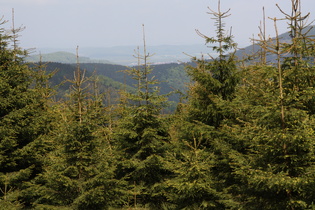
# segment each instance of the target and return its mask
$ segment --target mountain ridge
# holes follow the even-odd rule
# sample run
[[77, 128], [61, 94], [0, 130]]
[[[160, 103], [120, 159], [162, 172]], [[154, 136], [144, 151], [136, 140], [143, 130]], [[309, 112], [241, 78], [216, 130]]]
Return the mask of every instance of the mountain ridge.
[[[241, 59], [253, 54], [254, 54], [260, 51], [261, 49], [257, 42], [253, 44], [243, 48], [240, 48], [240, 49], [236, 51], [235, 55], [239, 58]], [[289, 43], [291, 40], [290, 33], [289, 31], [279, 35], [279, 39], [281, 43]], [[315, 26], [313, 25], [311, 25], [303, 29], [302, 33], [308, 32], [307, 35], [307, 36], [311, 37], [315, 37]], [[268, 53], [266, 58], [268, 63], [269, 62], [274, 62], [275, 60], [275, 56], [273, 55], [268, 55]], [[270, 39], [273, 41], [275, 41], [275, 37], [274, 37]]]
[[[80, 48], [79, 53], [79, 59], [81, 63], [109, 63], [128, 66], [137, 65], [137, 60], [134, 56], [137, 46], [116, 46], [112, 47], [84, 47]], [[154, 56], [150, 57], [149, 61], [153, 64], [166, 63], [170, 63], [187, 62], [190, 60], [190, 56], [199, 56], [204, 52], [208, 52], [209, 50], [206, 45], [202, 44], [194, 44], [192, 45], [169, 45], [147, 46], [147, 52]], [[45, 55], [45, 62], [75, 63], [77, 61], [72, 58], [76, 57], [73, 49], [65, 48], [41, 48], [41, 49], [36, 50], [42, 52], [43, 59]], [[72, 59], [66, 60], [60, 56], [59, 60], [54, 58], [58, 52], [71, 53]], [[27, 61], [32, 62], [39, 62], [40, 54], [31, 54], [27, 59]], [[139, 49], [141, 54], [142, 49], [141, 46]]]
[[[64, 51], [59, 51], [50, 53], [43, 54], [31, 55], [25, 58], [27, 59], [24, 59], [28, 62], [40, 62], [38, 61], [46, 62], [50, 62], [69, 63], [67, 64], [76, 63], [77, 61], [77, 56], [73, 53], [68, 52]], [[112, 64], [111, 62], [107, 60], [97, 59], [93, 59], [88, 57], [82, 56], [79, 57], [79, 62], [82, 63], [105, 63]]]
[[[191, 57], [202, 57], [200, 56], [209, 54], [213, 57], [217, 56], [211, 49], [211, 48], [204, 44], [194, 44], [192, 45], [168, 45], [148, 46], [146, 51], [155, 56], [150, 57], [149, 63], [154, 64], [181, 63], [186, 63], [191, 61]], [[79, 63], [93, 63], [114, 64], [128, 66], [133, 66], [137, 65], [137, 59], [134, 55], [137, 47], [131, 46], [116, 46], [112, 47], [84, 47], [80, 48], [79, 57]], [[40, 60], [44, 62], [75, 63], [78, 61], [73, 49], [65, 48], [43, 48], [38, 50], [45, 53], [41, 54], [30, 55], [26, 59], [27, 62], [39, 62]], [[257, 52], [260, 50], [260, 46], [256, 43], [236, 50], [236, 56], [241, 59], [246, 56]], [[279, 35], [281, 42], [288, 42], [290, 39], [290, 35], [288, 31]], [[309, 36], [315, 36], [315, 31], [314, 26], [309, 26], [304, 30], [309, 30]], [[269, 61], [273, 61], [274, 57], [272, 56], [268, 56]], [[140, 46], [140, 55], [142, 50]]]

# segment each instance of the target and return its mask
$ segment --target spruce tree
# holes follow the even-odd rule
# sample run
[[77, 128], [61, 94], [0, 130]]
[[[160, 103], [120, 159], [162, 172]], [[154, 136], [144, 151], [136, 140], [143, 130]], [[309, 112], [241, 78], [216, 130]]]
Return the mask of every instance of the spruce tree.
[[[47, 76], [28, 66], [24, 61], [27, 51], [20, 49], [18, 45], [18, 33], [22, 28], [15, 29], [14, 24], [9, 35], [4, 28], [0, 28], [0, 149], [0, 206], [7, 206], [8, 209], [13, 208], [28, 207], [32, 201], [29, 196], [28, 191], [31, 182], [43, 169], [43, 158], [49, 149], [50, 145], [43, 137], [48, 133], [51, 120], [48, 111], [48, 98], [43, 96], [51, 91], [41, 84], [47, 81]], [[3, 27], [6, 21], [1, 20], [1, 27]]]
[[74, 73], [74, 79], [69, 81], [73, 83], [69, 95], [69, 100], [60, 104], [55, 113], [59, 120], [55, 124], [50, 134], [51, 140], [55, 146], [53, 151], [48, 155], [49, 159], [46, 161], [45, 170], [36, 181], [37, 187], [38, 198], [34, 203], [35, 208], [59, 208], [82, 209], [107, 209], [111, 206], [119, 205], [124, 198], [120, 192], [121, 183], [114, 178], [115, 162], [115, 151], [112, 146], [108, 124], [107, 108], [102, 105], [102, 101], [99, 97], [95, 98], [96, 94], [91, 95], [89, 88], [91, 84], [90, 79], [85, 77], [85, 71], [82, 71], [78, 62], [76, 71]]
[[208, 60], [203, 58], [199, 59], [194, 58], [195, 66], [188, 66], [188, 74], [190, 75], [192, 82], [188, 95], [188, 104], [181, 107], [179, 118], [175, 122], [171, 131], [172, 135], [172, 141], [176, 152], [172, 154], [170, 158], [173, 159], [175, 177], [166, 182], [169, 186], [168, 193], [168, 199], [175, 203], [177, 209], [222, 209], [235, 208], [239, 207], [228, 188], [234, 183], [231, 177], [231, 169], [229, 163], [233, 150], [229, 137], [229, 133], [224, 130], [225, 124], [232, 123], [235, 119], [234, 112], [230, 108], [230, 104], [235, 97], [235, 90], [238, 83], [236, 60], [234, 53], [236, 45], [233, 41], [232, 35], [224, 30], [225, 26], [223, 19], [229, 17], [229, 10], [222, 13], [219, 0], [217, 13], [210, 9], [209, 14], [214, 16], [216, 29], [216, 37], [209, 37], [197, 31], [198, 35], [205, 39], [206, 44], [213, 44], [212, 50], [219, 55]]
[[169, 139], [164, 119], [160, 115], [162, 109], [165, 105], [166, 97], [159, 94], [159, 89], [155, 86], [158, 82], [154, 78], [149, 76], [152, 70], [148, 62], [150, 55], [146, 50], [145, 36], [143, 30], [143, 42], [144, 40], [143, 55], [139, 51], [139, 47], [135, 54], [138, 59], [138, 66], [125, 71], [136, 81], [135, 92], [123, 92], [122, 99], [122, 114], [115, 131], [116, 140], [120, 151], [122, 151], [121, 158], [121, 163], [117, 171], [117, 176], [128, 181], [131, 190], [129, 205], [134, 206], [140, 205], [143, 206], [149, 205], [152, 209], [160, 209], [162, 203], [166, 201], [165, 197], [157, 190], [160, 184], [166, 176], [170, 173], [165, 163], [165, 153]]
[[286, 18], [289, 24], [291, 41], [287, 43], [282, 43], [278, 36], [277, 23], [278, 19], [273, 19], [277, 36], [274, 41], [267, 44], [260, 44], [266, 46], [265, 50], [275, 55], [276, 59], [275, 63], [259, 65], [252, 65], [247, 67], [244, 82], [239, 91], [240, 114], [238, 119], [242, 123], [233, 127], [235, 139], [241, 139], [247, 146], [241, 161], [235, 162], [235, 175], [242, 181], [240, 186], [242, 202], [245, 209], [312, 209], [315, 194], [313, 188], [314, 160], [314, 143], [313, 139], [314, 125], [313, 108], [314, 104], [313, 95], [313, 80], [314, 70], [313, 61], [309, 59], [314, 56], [312, 38], [308, 36], [308, 28], [304, 21], [308, 15], [304, 16], [300, 13], [301, 2], [297, 0], [292, 0], [292, 9], [291, 14], [287, 14], [279, 8]]
[[211, 56], [209, 60], [205, 60], [203, 56], [201, 59], [194, 58], [193, 60], [197, 66], [188, 66], [188, 73], [193, 83], [190, 88], [189, 97], [189, 120], [196, 120], [212, 126], [219, 127], [222, 120], [230, 117], [220, 106], [221, 101], [229, 101], [233, 99], [236, 86], [238, 82], [238, 78], [236, 74], [236, 59], [234, 53], [236, 49], [236, 43], [233, 42], [233, 36], [226, 31], [223, 19], [230, 16], [229, 11], [223, 12], [221, 10], [219, 1], [218, 6], [218, 10], [217, 12], [210, 10], [209, 14], [214, 16], [216, 28], [216, 37], [209, 37], [201, 33], [197, 30], [198, 35], [205, 39], [206, 44], [215, 44], [211, 46], [214, 53], [219, 55], [215, 58]]

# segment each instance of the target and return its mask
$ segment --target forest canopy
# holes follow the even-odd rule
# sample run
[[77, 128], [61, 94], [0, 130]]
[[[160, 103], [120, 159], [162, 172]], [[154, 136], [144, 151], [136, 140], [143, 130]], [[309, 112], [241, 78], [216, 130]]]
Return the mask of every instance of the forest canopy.
[[[77, 47], [77, 62], [67, 71], [48, 69], [44, 62], [30, 64], [25, 61], [28, 52], [20, 48], [18, 38], [20, 28], [11, 28], [10, 33], [2, 26], [7, 22], [1, 19], [0, 38], [0, 209], [214, 209], [314, 209], [315, 189], [315, 40], [312, 34], [312, 22], [307, 22], [309, 14], [301, 14], [301, 0], [286, 1], [292, 6], [292, 11], [284, 11], [276, 4], [283, 17], [272, 19], [277, 37], [271, 39], [264, 30], [265, 18], [259, 28], [259, 37], [252, 42], [259, 50], [240, 55], [232, 33], [224, 27], [230, 16], [230, 10], [221, 9], [219, 0], [217, 11], [210, 8], [208, 13], [214, 21], [213, 35], [207, 35], [197, 29], [197, 33], [218, 56], [208, 59], [193, 57], [185, 67], [185, 76], [179, 67], [170, 65], [174, 78], [185, 80], [187, 92], [180, 84], [173, 84], [174, 90], [161, 90], [154, 70], [160, 67], [150, 65], [150, 57], [155, 56], [147, 50], [143, 25], [143, 47], [136, 49], [134, 55], [139, 65], [121, 70], [117, 74], [124, 73], [129, 83], [118, 83], [101, 75], [93, 74], [86, 65], [80, 64], [79, 51]], [[288, 25], [289, 35], [285, 41], [279, 35], [277, 23], [284, 20]], [[181, 96], [173, 112], [165, 112], [169, 106], [169, 96], [176, 93]], [[58, 71], [65, 75], [63, 81], [54, 79]], [[168, 79], [162, 69], [158, 78]], [[58, 88], [66, 82], [66, 88]], [[62, 68], [62, 64], [53, 64]]]

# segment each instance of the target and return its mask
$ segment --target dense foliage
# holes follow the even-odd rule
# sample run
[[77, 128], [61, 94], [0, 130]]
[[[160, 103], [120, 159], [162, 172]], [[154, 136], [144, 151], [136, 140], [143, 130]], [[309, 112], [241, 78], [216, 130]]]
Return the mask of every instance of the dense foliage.
[[[301, 1], [291, 0], [292, 11], [282, 11], [290, 31], [285, 43], [279, 38], [277, 28], [278, 19], [273, 19], [277, 36], [269, 40], [261, 29], [256, 45], [261, 47], [258, 53], [243, 59], [236, 57], [236, 44], [231, 33], [225, 30], [225, 18], [229, 17], [229, 11], [209, 11], [215, 21], [215, 36], [208, 36], [196, 31], [218, 56], [211, 59], [193, 58], [192, 64], [186, 66], [186, 73], [181, 72], [182, 66], [169, 64], [167, 72], [159, 66], [151, 66], [149, 62], [151, 55], [147, 53], [144, 36], [143, 54], [137, 51], [138, 65], [130, 69], [115, 66], [119, 72], [109, 78], [118, 77], [115, 81], [106, 77], [109, 70], [94, 75], [91, 66], [80, 64], [78, 54], [76, 64], [68, 65], [53, 63], [49, 65], [24, 63], [26, 53], [17, 46], [17, 29], [11, 29], [11, 35], [4, 28], [0, 29], [0, 209], [139, 209], [314, 209], [315, 191], [315, 118], [315, 95], [314, 39], [308, 34], [312, 27], [306, 23], [308, 15], [304, 16], [300, 13]], [[170, 98], [167, 93], [173, 90], [185, 90], [178, 80], [190, 82], [186, 93], [173, 113], [166, 112]], [[111, 64], [94, 64], [99, 67], [113, 68]], [[158, 84], [166, 80], [167, 85], [164, 87]], [[64, 83], [63, 89], [57, 87]], [[173, 80], [167, 81], [170, 75]], [[266, 57], [274, 59], [270, 62]], [[1, 27], [6, 23], [2, 20]]]

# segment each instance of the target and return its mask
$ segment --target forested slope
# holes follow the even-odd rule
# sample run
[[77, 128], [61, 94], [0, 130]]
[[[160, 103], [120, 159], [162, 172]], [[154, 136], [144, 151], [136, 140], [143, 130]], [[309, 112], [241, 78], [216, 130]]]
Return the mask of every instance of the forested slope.
[[[135, 88], [136, 82], [133, 78], [124, 72], [132, 67], [113, 64], [87, 63], [84, 63], [79, 65], [82, 71], [86, 71], [85, 75], [88, 77], [93, 77], [97, 79], [98, 87], [102, 92], [112, 91], [114, 96], [120, 90], [126, 88], [131, 91]], [[172, 106], [171, 110], [174, 110], [174, 106], [179, 102], [181, 97], [185, 94], [188, 88], [189, 78], [184, 67], [189, 64], [178, 64], [172, 63], [170, 64], [152, 65], [152, 75], [162, 83], [156, 85], [160, 88], [161, 94], [167, 94], [171, 93], [168, 97], [168, 101], [171, 102]], [[48, 73], [55, 72], [53, 77], [49, 79], [51, 86], [58, 86], [58, 97], [62, 98], [71, 85], [71, 84], [68, 80], [72, 78], [78, 64], [67, 64], [51, 62], [43, 62], [45, 69]], [[38, 63], [34, 63], [29, 65], [32, 67], [39, 65]], [[138, 66], [133, 68], [139, 68]], [[180, 91], [183, 94], [179, 94]]]

